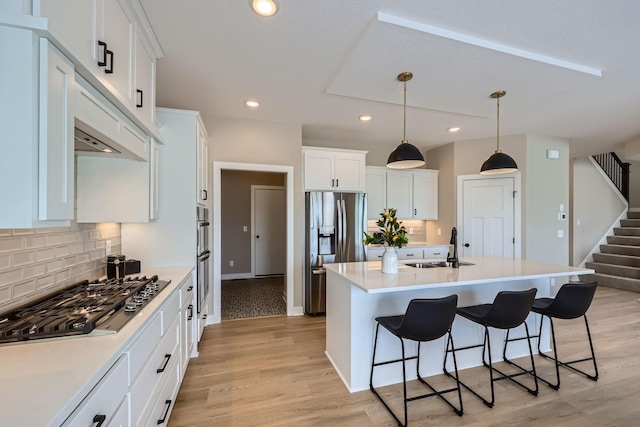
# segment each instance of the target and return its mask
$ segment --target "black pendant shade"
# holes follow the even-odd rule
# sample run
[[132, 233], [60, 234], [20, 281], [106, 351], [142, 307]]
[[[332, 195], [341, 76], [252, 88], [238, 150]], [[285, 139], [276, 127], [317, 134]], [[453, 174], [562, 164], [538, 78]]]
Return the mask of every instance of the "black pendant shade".
[[500, 151], [497, 151], [487, 159], [482, 165], [480, 174], [487, 175], [509, 173], [518, 171], [518, 167], [515, 161], [508, 155]]
[[518, 167], [515, 161], [511, 157], [500, 150], [499, 138], [500, 136], [499, 128], [500, 120], [500, 104], [499, 102], [500, 98], [506, 95], [506, 91], [498, 91], [491, 94], [490, 97], [497, 100], [497, 122], [496, 151], [482, 164], [480, 174], [485, 175], [489, 175], [510, 173], [518, 171]]
[[407, 142], [402, 142], [391, 152], [388, 158], [387, 165], [388, 168], [397, 169], [414, 168], [419, 167], [425, 164], [425, 161], [423, 156], [419, 149], [413, 145]]
[[406, 82], [410, 80], [413, 76], [411, 72], [404, 72], [396, 76], [398, 80], [404, 83], [404, 113], [403, 138], [401, 142], [390, 154], [386, 166], [392, 169], [405, 169], [423, 166], [425, 163], [424, 157], [418, 148], [411, 144], [406, 139]]

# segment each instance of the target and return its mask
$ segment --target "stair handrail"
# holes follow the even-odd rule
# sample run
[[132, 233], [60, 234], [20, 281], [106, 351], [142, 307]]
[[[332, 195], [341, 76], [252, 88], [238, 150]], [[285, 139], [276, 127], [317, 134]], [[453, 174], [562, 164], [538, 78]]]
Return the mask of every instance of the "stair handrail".
[[630, 163], [624, 163], [613, 151], [608, 153], [603, 153], [591, 156], [592, 157], [628, 202], [629, 200], [629, 179]]

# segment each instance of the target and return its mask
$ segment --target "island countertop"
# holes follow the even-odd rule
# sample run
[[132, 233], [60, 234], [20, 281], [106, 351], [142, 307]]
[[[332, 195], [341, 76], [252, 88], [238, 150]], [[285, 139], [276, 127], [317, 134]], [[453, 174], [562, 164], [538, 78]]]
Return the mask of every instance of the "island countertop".
[[[403, 291], [410, 289], [431, 288], [504, 281], [519, 279], [532, 279], [546, 277], [563, 277], [595, 273], [592, 269], [567, 266], [549, 263], [501, 257], [487, 256], [483, 257], [466, 257], [460, 260], [475, 264], [454, 269], [450, 267], [426, 268], [416, 268], [405, 265], [400, 261], [398, 274], [385, 274], [381, 272], [381, 261], [324, 264], [326, 269], [339, 274], [367, 293], [383, 293]], [[415, 262], [419, 260], [406, 260], [403, 262]]]

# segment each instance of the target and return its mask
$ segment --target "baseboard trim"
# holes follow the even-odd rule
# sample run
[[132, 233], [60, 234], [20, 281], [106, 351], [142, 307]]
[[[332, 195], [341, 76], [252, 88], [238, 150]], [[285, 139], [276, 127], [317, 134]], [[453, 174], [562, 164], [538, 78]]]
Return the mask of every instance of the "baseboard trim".
[[233, 274], [221, 274], [220, 278], [223, 280], [245, 279], [250, 279], [254, 277], [252, 273], [237, 273]]
[[291, 310], [287, 315], [290, 316], [300, 316], [304, 315], [304, 310], [302, 306], [294, 306]]

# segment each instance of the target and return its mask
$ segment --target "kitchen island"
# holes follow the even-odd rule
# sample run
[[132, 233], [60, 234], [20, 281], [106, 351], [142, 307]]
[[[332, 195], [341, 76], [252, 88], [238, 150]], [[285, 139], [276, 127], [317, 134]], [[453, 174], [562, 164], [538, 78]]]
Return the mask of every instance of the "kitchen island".
[[[428, 268], [416, 268], [400, 264], [398, 274], [382, 274], [380, 262], [364, 262], [327, 264], [326, 319], [326, 355], [351, 393], [368, 389], [371, 360], [375, 330], [375, 317], [403, 314], [410, 300], [416, 298], [438, 298], [453, 294], [458, 294], [458, 307], [491, 302], [500, 290], [524, 290], [536, 287], [538, 297], [552, 296], [560, 285], [583, 274], [591, 274], [594, 270], [502, 257], [469, 257], [462, 260], [473, 264], [455, 269], [450, 267]], [[421, 374], [427, 376], [442, 373], [445, 341], [441, 339], [423, 344]], [[456, 315], [452, 329], [455, 346], [461, 347], [482, 342], [484, 328]], [[377, 360], [387, 360], [400, 358], [400, 346], [396, 337], [381, 330], [379, 337]], [[402, 382], [401, 365], [393, 364], [376, 369], [375, 385], [386, 385]], [[457, 353], [458, 368], [463, 369], [481, 364], [481, 348]], [[492, 358], [501, 360], [504, 331], [493, 330], [491, 336]], [[507, 355], [512, 358], [528, 355], [526, 340], [510, 343]], [[537, 333], [540, 318], [531, 314], [527, 320], [531, 334]], [[415, 360], [407, 363], [408, 380], [415, 378]], [[548, 328], [543, 328], [542, 349], [549, 350]], [[524, 335], [524, 326], [512, 332], [511, 337]], [[408, 356], [416, 348], [408, 345]]]

